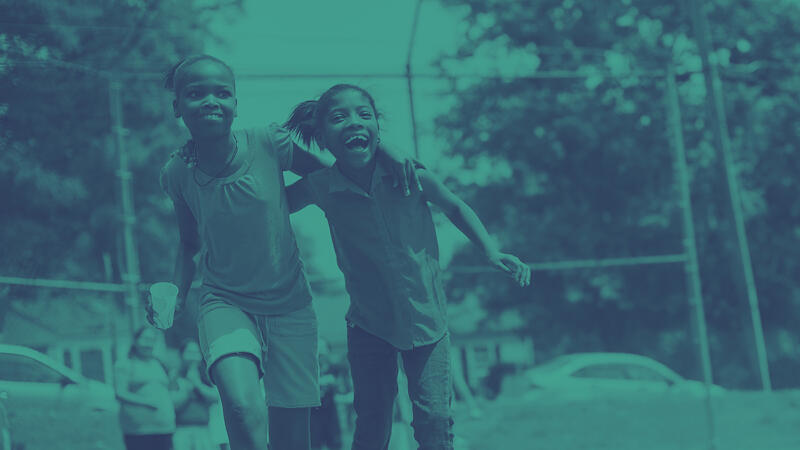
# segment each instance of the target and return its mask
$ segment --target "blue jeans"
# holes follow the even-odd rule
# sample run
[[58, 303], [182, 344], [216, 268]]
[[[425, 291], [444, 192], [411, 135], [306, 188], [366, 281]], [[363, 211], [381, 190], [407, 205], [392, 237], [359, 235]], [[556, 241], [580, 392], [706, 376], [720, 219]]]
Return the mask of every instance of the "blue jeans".
[[408, 379], [408, 393], [412, 403], [413, 419], [411, 425], [420, 450], [453, 450], [452, 386], [449, 351], [449, 334], [432, 344], [403, 351], [397, 349], [385, 341], [358, 328], [350, 326], [348, 330], [348, 358], [351, 368], [354, 392], [354, 408], [356, 412], [356, 422], [352, 450], [387, 450], [391, 433], [394, 401], [398, 391], [397, 379], [398, 373], [398, 353], [402, 357], [404, 369]]

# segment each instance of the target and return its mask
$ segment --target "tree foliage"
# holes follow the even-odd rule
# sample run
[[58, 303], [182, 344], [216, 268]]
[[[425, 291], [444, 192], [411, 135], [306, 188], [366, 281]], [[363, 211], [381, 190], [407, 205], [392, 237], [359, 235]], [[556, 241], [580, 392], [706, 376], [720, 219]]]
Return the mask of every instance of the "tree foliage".
[[[731, 386], [758, 387], [758, 377], [749, 310], [721, 155], [715, 147], [702, 72], [687, 2], [547, 0], [541, 1], [445, 0], [446, 4], [464, 13], [468, 39], [458, 52], [439, 61], [443, 72], [456, 76], [465, 68], [479, 68], [486, 76], [478, 82], [456, 78], [452, 85], [457, 104], [437, 122], [451, 147], [464, 159], [464, 172], [495, 172], [487, 183], [471, 184], [463, 173], [451, 178], [506, 247], [535, 262], [683, 253], [681, 206], [674, 166], [674, 131], [668, 124], [664, 71], [671, 64], [676, 70], [691, 177], [692, 199], [707, 320], [717, 381]], [[715, 51], [712, 57], [722, 72], [730, 132], [775, 386], [796, 385], [798, 335], [790, 326], [800, 318], [797, 252], [800, 186], [796, 178], [800, 162], [793, 145], [800, 108], [793, 99], [800, 88], [790, 62], [800, 53], [798, 30], [789, 25], [800, 18], [798, 3], [757, 0], [742, 2], [706, 2]], [[455, 277], [449, 289], [455, 302], [475, 292], [485, 293], [484, 304], [497, 315], [512, 308], [521, 314], [543, 357], [567, 351], [604, 350], [630, 351], [652, 355], [691, 377], [701, 376], [682, 265], [675, 264], [534, 273], [534, 288], [520, 291], [496, 276]], [[477, 262], [476, 255], [465, 250], [455, 264]]]
[[0, 79], [0, 119], [3, 123], [0, 139], [0, 172], [3, 245], [0, 261], [6, 275], [86, 278], [102, 281], [104, 277], [103, 253], [111, 257], [114, 280], [120, 280], [117, 262], [121, 262], [118, 157], [113, 141], [109, 102], [109, 80], [116, 79], [122, 83], [124, 141], [131, 160], [139, 221], [135, 230], [152, 253], [143, 255], [143, 271], [165, 272], [158, 255], [163, 253], [162, 230], [151, 230], [151, 219], [166, 214], [156, 177], [170, 148], [177, 143], [177, 125], [169, 112], [168, 93], [160, 89], [160, 77], [178, 58], [201, 50], [209, 32], [209, 20], [222, 9], [238, 6], [239, 2], [116, 0], [110, 2], [59, 2], [2, 0], [4, 14], [0, 37]]
[[[121, 82], [123, 136], [134, 182], [135, 209], [138, 217], [135, 228], [144, 280], [160, 279], [171, 272], [172, 262], [163, 255], [173, 252], [174, 232], [163, 225], [172, 223], [171, 208], [160, 191], [157, 176], [171, 149], [179, 145], [179, 127], [171, 113], [169, 93], [162, 89], [161, 75], [181, 57], [201, 51], [211, 32], [209, 23], [241, 8], [241, 0], [221, 1], [180, 0], [167, 2], [151, 0], [125, 0], [68, 2], [1, 0], [3, 15], [0, 36], [0, 205], [0, 269], [5, 276], [56, 278], [90, 281], [122, 282], [123, 253], [118, 151], [114, 144], [109, 98], [110, 79]], [[39, 290], [17, 288], [5, 290], [3, 304], [14, 298], [28, 299], [52, 294]]]

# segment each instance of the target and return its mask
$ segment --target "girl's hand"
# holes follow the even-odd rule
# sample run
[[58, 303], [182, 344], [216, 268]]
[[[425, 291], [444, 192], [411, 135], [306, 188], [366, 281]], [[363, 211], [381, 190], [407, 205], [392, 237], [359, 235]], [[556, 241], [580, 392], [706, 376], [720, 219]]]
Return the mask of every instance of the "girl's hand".
[[525, 287], [530, 285], [531, 273], [531, 268], [514, 255], [497, 252], [487, 256], [490, 263], [495, 267], [513, 277], [520, 287]]
[[403, 190], [405, 196], [410, 196], [412, 186], [420, 192], [423, 191], [419, 177], [416, 171], [415, 161], [407, 157], [397, 150], [382, 143], [379, 143], [377, 155], [380, 157], [392, 173], [394, 181], [393, 186], [396, 187], [401, 183]]
[[154, 319], [154, 314], [155, 314], [154, 310], [152, 306], [152, 300], [149, 292], [147, 292], [147, 298], [145, 306], [146, 316], [147, 321], [151, 326], [156, 327]]
[[[152, 300], [150, 292], [148, 290], [147, 294], [147, 300], [145, 305], [146, 317], [149, 324], [154, 327], [159, 328], [156, 324], [154, 318], [155, 312], [152, 306]], [[185, 301], [179, 296], [176, 300], [175, 310], [173, 317], [173, 324], [175, 319], [182, 313], [184, 309]]]

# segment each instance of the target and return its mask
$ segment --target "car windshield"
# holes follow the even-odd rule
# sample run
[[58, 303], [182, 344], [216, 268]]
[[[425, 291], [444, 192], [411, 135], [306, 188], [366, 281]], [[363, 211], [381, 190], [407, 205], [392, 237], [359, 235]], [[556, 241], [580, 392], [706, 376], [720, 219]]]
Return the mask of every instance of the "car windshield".
[[6, 381], [19, 382], [58, 383], [65, 377], [53, 369], [36, 360], [22, 355], [6, 354], [0, 354], [0, 380]]

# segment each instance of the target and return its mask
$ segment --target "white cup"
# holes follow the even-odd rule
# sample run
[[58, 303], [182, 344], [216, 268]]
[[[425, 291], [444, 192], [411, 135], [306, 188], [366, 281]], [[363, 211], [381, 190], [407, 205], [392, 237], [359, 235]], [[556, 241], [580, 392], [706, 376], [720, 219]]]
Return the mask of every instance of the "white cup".
[[161, 329], [167, 329], [172, 327], [178, 292], [178, 287], [170, 282], [158, 282], [151, 285], [149, 290], [151, 299], [151, 305], [154, 312], [153, 319], [156, 326]]

